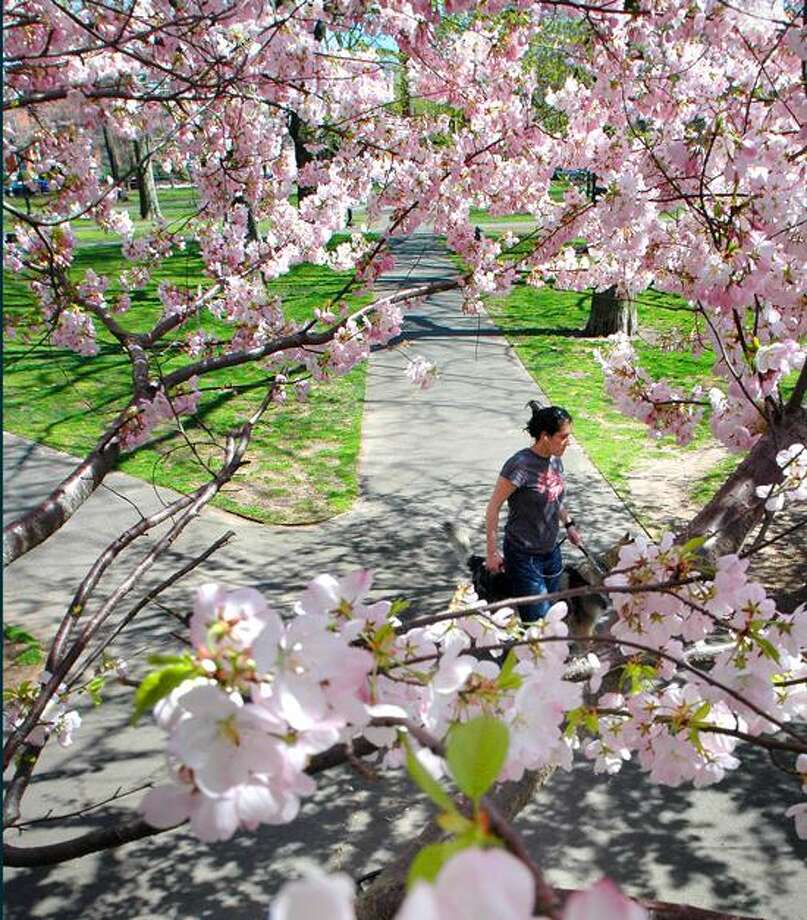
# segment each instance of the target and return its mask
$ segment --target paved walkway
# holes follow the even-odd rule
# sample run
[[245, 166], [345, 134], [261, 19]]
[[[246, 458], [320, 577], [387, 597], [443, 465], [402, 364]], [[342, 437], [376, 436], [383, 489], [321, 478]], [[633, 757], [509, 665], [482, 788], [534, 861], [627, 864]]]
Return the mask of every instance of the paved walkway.
[[[318, 527], [267, 528], [209, 508], [177, 544], [169, 564], [175, 568], [231, 528], [238, 537], [163, 600], [180, 611], [188, 610], [194, 585], [206, 579], [259, 587], [278, 607], [293, 600], [311, 576], [326, 570], [339, 575], [361, 565], [375, 569], [378, 594], [409, 597], [420, 614], [442, 607], [463, 571], [442, 537], [441, 524], [449, 518], [469, 525], [481, 549], [484, 506], [503, 459], [527, 442], [525, 401], [541, 395], [507, 344], [485, 317], [463, 317], [455, 291], [433, 297], [406, 320], [404, 334], [410, 355], [420, 354], [440, 366], [441, 380], [428, 391], [415, 391], [404, 377], [405, 357], [391, 350], [374, 354], [370, 362], [361, 461], [362, 497], [353, 510]], [[772, 784], [766, 758], [753, 754], [750, 769], [709, 791], [667, 790], [641, 783], [633, 769], [608, 782], [583, 765], [554, 781], [523, 814], [521, 826], [555, 884], [580, 885], [608, 873], [632, 892], [775, 918], [797, 918], [807, 879], [795, 835], [780, 813], [797, 798], [795, 788]], [[412, 804], [404, 777], [375, 785], [343, 769], [306, 804], [303, 816], [292, 825], [239, 835], [229, 843], [208, 848], [180, 831], [48, 869], [6, 872], [6, 909], [10, 918], [107, 918], [124, 911], [129, 918], [259, 917], [280, 880], [305, 856], [358, 876], [384, 864], [429, 811], [420, 801]], [[17, 562], [6, 574], [6, 619], [44, 631], [60, 614], [73, 588], [103, 545], [169, 493], [115, 473], [58, 535]], [[161, 735], [150, 726], [123, 731], [130, 710], [128, 693], [113, 689], [110, 704], [87, 714], [74, 748], [47, 750], [43, 779], [35, 783], [26, 802], [28, 816], [68, 810], [162, 774]], [[624, 507], [575, 445], [565, 454], [571, 505], [593, 548], [606, 546], [632, 525]], [[43, 496], [70, 459], [12, 436], [5, 436], [5, 516], [10, 519]], [[399, 269], [384, 279], [387, 286], [444, 277], [454, 271], [432, 236], [422, 233], [398, 245]], [[119, 649], [123, 654], [169, 647], [172, 622], [156, 607], [145, 615]], [[75, 825], [75, 833], [104, 820], [90, 813]], [[25, 843], [46, 842], [47, 830], [26, 833]]]

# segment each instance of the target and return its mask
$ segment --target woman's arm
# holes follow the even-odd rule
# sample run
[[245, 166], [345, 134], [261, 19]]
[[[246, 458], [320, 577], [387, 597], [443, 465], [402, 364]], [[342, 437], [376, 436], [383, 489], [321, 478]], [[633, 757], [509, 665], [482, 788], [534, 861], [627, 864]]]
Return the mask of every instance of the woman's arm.
[[498, 550], [498, 521], [501, 507], [505, 500], [516, 490], [516, 486], [511, 482], [503, 477], [499, 476], [487, 506], [486, 515], [486, 566], [489, 571], [496, 572], [502, 568], [503, 559]]

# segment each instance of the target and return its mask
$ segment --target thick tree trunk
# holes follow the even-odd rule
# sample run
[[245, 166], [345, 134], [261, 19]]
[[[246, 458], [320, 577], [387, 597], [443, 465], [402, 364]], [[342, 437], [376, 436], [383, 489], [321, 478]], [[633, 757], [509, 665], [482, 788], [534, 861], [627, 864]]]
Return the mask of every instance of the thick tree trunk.
[[142, 140], [133, 141], [138, 181], [138, 187], [140, 206], [140, 215], [143, 219], [152, 218], [152, 219], [162, 217], [158, 200], [148, 137], [144, 136]]
[[683, 543], [696, 536], [707, 536], [706, 551], [712, 558], [739, 551], [748, 534], [763, 520], [765, 499], [756, 494], [756, 487], [782, 481], [782, 472], [775, 459], [777, 453], [795, 443], [807, 443], [807, 412], [801, 407], [788, 414], [756, 443], [748, 455], [707, 504], [677, 537], [677, 542]]
[[614, 285], [604, 291], [592, 293], [590, 313], [584, 332], [585, 336], [603, 337], [622, 332], [630, 336], [638, 332], [638, 322], [636, 305], [634, 301], [629, 299], [623, 299], [617, 296], [617, 289]]
[[[295, 160], [298, 172], [314, 158], [305, 145], [305, 124], [296, 113], [292, 111], [289, 121], [289, 132], [294, 144]], [[298, 206], [303, 199], [316, 192], [316, 186], [306, 186], [298, 183]]]
[[128, 190], [123, 179], [124, 174], [126, 171], [121, 161], [119, 146], [117, 141], [111, 131], [105, 125], [102, 129], [105, 148], [110, 168], [110, 172], [114, 182], [120, 188], [119, 199], [124, 200], [128, 199]]
[[247, 235], [249, 240], [257, 242], [260, 238], [259, 230], [252, 207], [248, 205], [247, 210]]
[[117, 154], [113, 148], [109, 130], [105, 125], [102, 129], [104, 143], [110, 168], [110, 172], [114, 182], [117, 184], [121, 181], [121, 170], [119, 166]]

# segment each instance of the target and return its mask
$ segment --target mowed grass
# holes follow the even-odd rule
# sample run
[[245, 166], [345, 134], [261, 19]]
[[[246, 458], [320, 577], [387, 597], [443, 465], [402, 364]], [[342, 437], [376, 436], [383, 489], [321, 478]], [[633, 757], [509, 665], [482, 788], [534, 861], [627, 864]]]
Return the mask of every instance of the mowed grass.
[[[349, 374], [323, 386], [313, 385], [308, 403], [297, 403], [291, 394], [288, 403], [271, 407], [255, 433], [245, 466], [215, 501], [219, 506], [266, 522], [293, 524], [323, 520], [349, 508], [358, 494], [357, 469], [366, 368], [360, 364]], [[83, 455], [122, 408], [131, 394], [129, 363], [107, 332], [99, 330], [97, 356], [86, 358], [37, 340], [37, 336], [5, 339], [5, 429], [75, 455]], [[139, 450], [123, 456], [118, 469], [163, 486], [187, 492], [209, 478], [205, 466], [216, 466], [228, 431], [243, 421], [264, 397], [269, 372], [254, 364], [202, 377], [202, 397], [196, 417], [183, 418], [184, 436], [171, 426], [155, 429], [153, 438]], [[299, 265], [271, 288], [283, 297], [285, 314], [294, 320], [311, 317], [313, 308], [324, 304], [341, 291], [350, 274], [312, 265]], [[162, 312], [155, 290], [161, 281], [177, 284], [204, 284], [198, 248], [189, 243], [186, 251], [172, 256], [156, 269], [147, 288], [132, 295], [133, 308], [119, 321], [134, 332], [148, 328]], [[113, 274], [123, 266], [119, 245], [86, 238], [76, 254], [75, 272], [80, 274], [90, 267], [100, 274]], [[35, 315], [30, 293], [20, 279], [5, 275], [4, 306], [8, 314], [22, 317]], [[163, 374], [187, 361], [175, 346], [161, 351], [157, 365]], [[212, 335], [229, 335], [230, 327], [206, 315], [198, 325]], [[367, 299], [351, 301], [357, 306]]]
[[[600, 471], [620, 492], [624, 491], [626, 475], [642, 460], [674, 443], [669, 437], [657, 442], [649, 438], [645, 425], [621, 415], [605, 392], [603, 372], [593, 357], [594, 348], [607, 347], [607, 340], [586, 338], [573, 334], [585, 327], [590, 307], [590, 292], [561, 291], [548, 287], [536, 289], [520, 283], [506, 298], [492, 299], [487, 306], [491, 315], [515, 347], [521, 360], [552, 403], [565, 406], [573, 415], [575, 436]], [[633, 340], [640, 364], [655, 379], [665, 378], [687, 392], [696, 384], [710, 381], [714, 355], [707, 350], [697, 357], [688, 350], [671, 350], [662, 344], [673, 333], [685, 334], [691, 331], [695, 319], [678, 297], [649, 289], [638, 300], [640, 335]], [[699, 426], [692, 447], [697, 448], [712, 442], [708, 427], [703, 421]]]
[[[508, 214], [494, 214], [486, 210], [478, 208], [470, 208], [469, 219], [473, 224], [483, 226], [487, 224], [503, 223], [508, 224], [533, 224], [537, 221], [534, 215], [526, 212], [520, 212]], [[569, 185], [568, 180], [552, 180], [549, 187], [549, 197], [556, 202], [561, 201]]]

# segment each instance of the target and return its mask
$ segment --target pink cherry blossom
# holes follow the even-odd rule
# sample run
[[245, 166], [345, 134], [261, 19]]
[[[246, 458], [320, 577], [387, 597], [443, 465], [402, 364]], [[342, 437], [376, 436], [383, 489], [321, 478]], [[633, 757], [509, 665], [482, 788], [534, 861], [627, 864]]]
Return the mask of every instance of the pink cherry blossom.
[[644, 920], [649, 915], [642, 907], [626, 898], [611, 880], [604, 878], [586, 891], [576, 892], [570, 896], [565, 905], [562, 916], [563, 920], [624, 920]]
[[451, 858], [442, 868], [433, 887], [421, 882], [416, 885], [404, 901], [395, 920], [451, 920], [460, 916], [472, 920], [487, 920], [494, 916], [503, 920], [527, 920], [531, 917], [534, 899], [533, 879], [527, 867], [512, 855], [497, 849], [486, 850], [468, 849]]
[[354, 920], [355, 916], [353, 906], [355, 895], [355, 887], [351, 878], [343, 873], [326, 874], [316, 872], [303, 879], [285, 883], [280, 890], [269, 911], [268, 920], [310, 920], [314, 917], [327, 918], [334, 920]]

